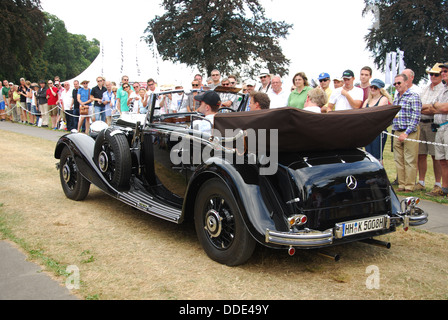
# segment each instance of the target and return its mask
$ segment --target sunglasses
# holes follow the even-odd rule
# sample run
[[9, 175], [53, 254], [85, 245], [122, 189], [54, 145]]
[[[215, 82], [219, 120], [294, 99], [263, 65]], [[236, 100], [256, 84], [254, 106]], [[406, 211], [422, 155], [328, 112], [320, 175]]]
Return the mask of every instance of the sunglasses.
[[123, 86], [123, 89], [127, 89], [131, 87], [129, 86]]
[[199, 84], [192, 84], [192, 87], [199, 87]]
[[400, 85], [403, 83], [401, 82], [397, 82], [393, 84], [395, 86]]
[[379, 88], [375, 86], [370, 86], [370, 89], [374, 90], [378, 90]]
[[327, 79], [318, 80], [321, 82], [325, 82], [329, 81], [328, 77]]
[[229, 86], [231, 84], [229, 83], [222, 83], [222, 86]]
[[442, 70], [441, 73], [448, 73], [448, 70]]
[[260, 76], [260, 79], [263, 79], [269, 77], [265, 75], [266, 76]]
[[439, 75], [441, 74], [431, 73], [430, 76], [437, 77], [441, 76]]

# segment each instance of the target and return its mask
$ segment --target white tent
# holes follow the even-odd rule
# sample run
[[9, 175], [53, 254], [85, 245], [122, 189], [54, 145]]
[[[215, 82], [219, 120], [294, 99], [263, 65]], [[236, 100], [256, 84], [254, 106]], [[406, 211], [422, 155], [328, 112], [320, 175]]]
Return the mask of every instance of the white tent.
[[170, 84], [180, 84], [189, 87], [190, 82], [193, 78], [196, 71], [181, 64], [164, 61], [159, 57], [156, 45], [150, 48], [146, 42], [138, 38], [126, 37], [118, 37], [113, 39], [109, 38], [107, 40], [101, 41], [100, 52], [98, 56], [86, 70], [79, 75], [72, 79], [68, 80], [71, 84], [75, 79], [80, 81], [87, 80], [91, 82], [90, 86], [96, 85], [96, 77], [103, 76], [109, 81], [115, 81], [119, 86], [123, 75], [129, 76], [130, 82], [140, 82], [145, 83], [149, 78], [153, 78], [159, 85]]

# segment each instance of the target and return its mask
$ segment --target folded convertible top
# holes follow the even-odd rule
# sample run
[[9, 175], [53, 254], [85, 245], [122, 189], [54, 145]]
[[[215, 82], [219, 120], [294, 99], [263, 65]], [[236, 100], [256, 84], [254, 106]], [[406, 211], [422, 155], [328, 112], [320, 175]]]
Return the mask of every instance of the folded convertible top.
[[[244, 130], [253, 129], [257, 132], [261, 129], [267, 129], [269, 134], [269, 129], [278, 129], [278, 152], [342, 150], [363, 147], [371, 143], [380, 133], [391, 125], [392, 121], [402, 107], [396, 106], [383, 106], [376, 107], [343, 111], [338, 111], [322, 114], [311, 112], [289, 107], [256, 111], [232, 113], [218, 113], [214, 119], [214, 128], [224, 136], [227, 128], [233, 130], [240, 129]], [[270, 150], [269, 135], [266, 142], [267, 150]]]

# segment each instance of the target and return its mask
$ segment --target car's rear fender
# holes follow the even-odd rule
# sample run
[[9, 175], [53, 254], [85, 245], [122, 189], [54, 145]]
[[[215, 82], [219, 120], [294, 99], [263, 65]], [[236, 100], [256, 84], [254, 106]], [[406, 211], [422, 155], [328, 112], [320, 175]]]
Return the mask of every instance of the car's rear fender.
[[232, 165], [224, 160], [216, 158], [212, 158], [196, 170], [191, 179], [185, 196], [183, 208], [183, 220], [193, 219], [194, 213], [194, 203], [197, 195], [202, 184], [206, 181], [213, 178], [219, 178], [226, 184], [233, 195], [235, 200], [238, 205], [244, 221], [248, 230], [255, 239], [261, 243], [266, 244], [264, 240], [266, 229], [275, 230], [277, 229], [263, 200], [257, 180], [248, 180], [246, 176], [249, 170], [257, 170], [256, 165], [249, 168], [247, 164], [242, 166]]

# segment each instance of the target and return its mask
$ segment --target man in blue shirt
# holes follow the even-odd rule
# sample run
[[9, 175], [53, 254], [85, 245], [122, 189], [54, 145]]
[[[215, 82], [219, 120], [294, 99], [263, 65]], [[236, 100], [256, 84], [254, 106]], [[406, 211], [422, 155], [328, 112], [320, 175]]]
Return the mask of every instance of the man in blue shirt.
[[393, 121], [393, 130], [399, 135], [399, 139], [394, 139], [394, 158], [396, 166], [398, 179], [398, 191], [413, 192], [416, 180], [418, 153], [419, 147], [418, 142], [409, 141], [409, 139], [419, 140], [419, 123], [421, 115], [422, 103], [419, 95], [410, 90], [406, 83], [408, 77], [404, 74], [400, 74], [396, 76], [394, 85], [397, 92], [393, 105], [398, 105], [402, 108]]

